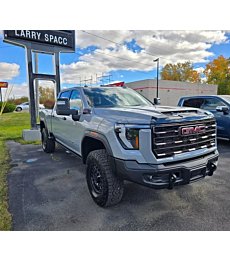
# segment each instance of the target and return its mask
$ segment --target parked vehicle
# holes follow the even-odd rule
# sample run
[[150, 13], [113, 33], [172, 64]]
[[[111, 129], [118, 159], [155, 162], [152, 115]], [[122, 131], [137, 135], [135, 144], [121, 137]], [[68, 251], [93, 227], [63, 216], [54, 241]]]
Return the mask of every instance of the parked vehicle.
[[100, 206], [104, 207], [114, 205], [121, 200], [124, 189], [124, 180], [132, 181], [155, 189], [166, 188], [171, 189], [175, 186], [189, 183], [212, 175], [216, 169], [218, 157], [216, 142], [216, 125], [214, 117], [211, 113], [197, 109], [191, 108], [168, 107], [156, 106], [135, 91], [125, 87], [76, 87], [71, 89], [66, 89], [60, 92], [55, 106], [52, 111], [46, 110], [40, 111], [40, 126], [42, 138], [42, 147], [45, 152], [52, 154], [55, 150], [55, 142], [59, 143], [81, 157], [86, 166], [86, 177], [89, 191], [94, 201]]
[[[29, 110], [29, 102], [25, 102], [21, 104], [16, 106], [16, 107], [15, 111], [19, 112], [23, 110]], [[44, 109], [45, 108], [43, 104], [39, 104], [39, 109]]]
[[220, 137], [230, 139], [230, 95], [212, 95], [208, 96], [195, 96], [183, 97], [179, 100], [178, 105], [179, 106], [189, 107], [193, 107], [202, 109], [210, 111], [215, 116], [217, 124], [217, 136]]

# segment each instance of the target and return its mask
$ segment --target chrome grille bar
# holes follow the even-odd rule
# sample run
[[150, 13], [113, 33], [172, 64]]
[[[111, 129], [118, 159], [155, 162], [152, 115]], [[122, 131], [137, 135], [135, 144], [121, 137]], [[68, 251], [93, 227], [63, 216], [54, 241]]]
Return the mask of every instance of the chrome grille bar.
[[[216, 134], [216, 126], [215, 119], [209, 119], [207, 120], [200, 120], [189, 122], [183, 122], [171, 124], [162, 124], [153, 126], [152, 131], [152, 149], [154, 153], [157, 158], [165, 158], [179, 154], [187, 152], [194, 151], [200, 149], [209, 148], [215, 146], [216, 140], [215, 142]], [[194, 132], [182, 135], [182, 128], [191, 128], [199, 126], [198, 127], [202, 126], [203, 131]]]

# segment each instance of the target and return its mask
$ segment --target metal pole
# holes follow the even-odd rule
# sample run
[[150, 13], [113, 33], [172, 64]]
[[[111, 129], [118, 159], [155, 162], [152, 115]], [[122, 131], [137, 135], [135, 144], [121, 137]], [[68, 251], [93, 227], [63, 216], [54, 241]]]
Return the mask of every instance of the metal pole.
[[153, 61], [156, 62], [157, 62], [157, 87], [156, 96], [158, 99], [159, 95], [159, 58], [158, 58]]
[[29, 89], [29, 95], [30, 107], [29, 105], [30, 111], [30, 117], [31, 129], [37, 129], [36, 118], [35, 100], [34, 85], [33, 75], [32, 64], [32, 52], [30, 48], [26, 48], [27, 62], [27, 70]]
[[2, 91], [0, 87], [0, 94], [1, 100], [0, 98], [2, 104]]
[[59, 52], [55, 52], [55, 67], [56, 71], [55, 75], [56, 83], [56, 94], [57, 96], [60, 91], [61, 90], [60, 85], [60, 75], [59, 60]]
[[157, 99], [159, 96], [159, 59], [158, 57], [157, 64]]
[[[39, 112], [39, 90], [38, 81], [36, 78], [35, 82], [35, 86], [36, 100], [36, 115], [38, 118]], [[35, 52], [35, 74], [38, 74], [38, 53]]]

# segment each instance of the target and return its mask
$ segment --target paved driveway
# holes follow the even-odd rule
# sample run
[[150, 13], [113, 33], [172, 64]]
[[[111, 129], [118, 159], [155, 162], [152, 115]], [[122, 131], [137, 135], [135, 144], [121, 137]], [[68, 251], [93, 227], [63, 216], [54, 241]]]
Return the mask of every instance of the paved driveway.
[[8, 175], [9, 193], [9, 205], [10, 211], [13, 216], [13, 230], [20, 230], [230, 230], [230, 172], [229, 168], [230, 148], [230, 142], [218, 141], [220, 156], [218, 170], [213, 177], [207, 177], [203, 180], [186, 186], [182, 186], [172, 190], [154, 190], [126, 181], [124, 197], [121, 203], [113, 207], [104, 209], [99, 207], [93, 202], [87, 189], [84, 171], [85, 167], [78, 158], [61, 147], [52, 155], [44, 153], [39, 145], [23, 145], [13, 142], [8, 142], [8, 146], [12, 159], [11, 163], [12, 167]]

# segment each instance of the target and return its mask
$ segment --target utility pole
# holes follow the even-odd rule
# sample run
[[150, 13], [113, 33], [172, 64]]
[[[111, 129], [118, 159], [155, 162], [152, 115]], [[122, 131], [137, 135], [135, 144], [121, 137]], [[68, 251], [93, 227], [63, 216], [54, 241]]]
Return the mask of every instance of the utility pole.
[[156, 96], [158, 99], [159, 95], [159, 77], [158, 79], [159, 75], [159, 58], [156, 59], [152, 61], [157, 62], [157, 89]]

